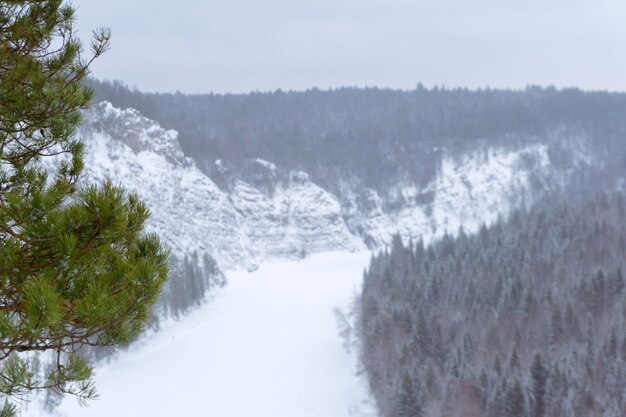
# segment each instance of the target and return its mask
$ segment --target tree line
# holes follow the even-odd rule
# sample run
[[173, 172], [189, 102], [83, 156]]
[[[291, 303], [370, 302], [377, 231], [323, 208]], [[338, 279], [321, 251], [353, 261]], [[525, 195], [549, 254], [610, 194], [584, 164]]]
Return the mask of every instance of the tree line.
[[[611, 149], [623, 154], [622, 138], [626, 130], [626, 94], [534, 87], [523, 90], [478, 90], [417, 87], [410, 91], [370, 88], [342, 88], [324, 91], [316, 89], [300, 92], [276, 92], [220, 95], [210, 94], [198, 95], [146, 93], [129, 88], [120, 82], [92, 80], [88, 83], [95, 90], [98, 99], [111, 101], [115, 106], [136, 108], [165, 127], [177, 130], [185, 154], [193, 158], [202, 170], [218, 182], [221, 173], [214, 163], [218, 159], [238, 172], [248, 159], [260, 158], [268, 160], [287, 170], [295, 169], [307, 172], [315, 183], [341, 196], [347, 182], [375, 189], [383, 197], [398, 182], [409, 182], [420, 186], [428, 184], [436, 175], [443, 155], [453, 156], [493, 146], [515, 149], [529, 143], [551, 143], [574, 137], [588, 138], [597, 151]], [[570, 160], [567, 147], [556, 148], [562, 154], [553, 156], [564, 163]], [[613, 152], [604, 152], [602, 156], [614, 161]]]

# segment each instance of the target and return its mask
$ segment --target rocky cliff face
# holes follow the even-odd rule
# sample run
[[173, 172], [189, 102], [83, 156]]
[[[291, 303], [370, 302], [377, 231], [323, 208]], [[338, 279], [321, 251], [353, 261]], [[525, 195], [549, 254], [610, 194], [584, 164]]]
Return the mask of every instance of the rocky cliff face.
[[358, 250], [366, 247], [380, 248], [389, 243], [393, 234], [400, 233], [404, 239], [429, 238], [457, 232], [461, 226], [467, 231], [474, 231], [484, 222], [489, 223], [515, 207], [530, 204], [537, 195], [568, 182], [578, 165], [591, 164], [582, 139], [570, 146], [567, 166], [554, 165], [549, 144], [537, 143], [511, 150], [488, 148], [454, 157], [441, 153], [440, 167], [435, 178], [425, 188], [409, 183], [399, 183], [382, 198], [375, 190], [344, 184], [342, 195], [336, 195], [314, 184], [305, 172], [284, 170], [269, 161], [258, 159], [248, 161], [243, 169], [234, 170], [218, 160], [211, 171], [218, 174], [210, 178], [183, 154], [175, 131], [162, 129], [157, 122], [147, 119], [134, 109], [119, 110], [104, 101], [86, 112], [81, 134], [87, 146], [85, 178], [90, 181], [100, 181], [108, 178], [139, 194], [152, 210], [150, 230], [158, 233], [170, 247], [175, 257], [183, 258], [194, 253], [208, 253], [216, 259], [221, 268], [254, 268], [265, 259], [302, 257], [309, 253], [336, 250]]
[[107, 103], [101, 103], [88, 111], [80, 133], [87, 145], [85, 179], [89, 181], [101, 181], [107, 178], [138, 194], [152, 210], [149, 230], [158, 233], [172, 250], [173, 255], [180, 258], [193, 253], [207, 253], [214, 257], [222, 268], [253, 268], [266, 258], [297, 257], [307, 253], [336, 249], [355, 250], [363, 246], [360, 240], [351, 233], [342, 218], [340, 204], [336, 198], [311, 182], [305, 173], [292, 171], [285, 177], [275, 178], [275, 166], [262, 160], [252, 161], [259, 173], [271, 180], [272, 190], [241, 179], [233, 179], [227, 189], [220, 189], [214, 181], [200, 171], [190, 159], [185, 157], [177, 140], [177, 132], [160, 128], [157, 122], [151, 121], [132, 109], [120, 110]]
[[488, 224], [515, 208], [527, 206], [542, 193], [562, 183], [570, 174], [568, 170], [560, 171], [551, 164], [548, 145], [536, 144], [513, 151], [494, 148], [489, 148], [454, 158], [443, 156], [436, 178], [421, 190], [412, 184], [399, 184], [390, 192], [387, 200], [382, 199], [373, 189], [363, 190], [360, 195], [350, 196], [344, 212], [350, 229], [356, 234], [361, 236], [368, 245], [378, 247], [389, 244], [393, 234], [399, 233], [405, 241], [421, 237], [426, 241], [448, 234], [455, 234], [462, 228], [467, 232], [475, 232], [483, 223]]

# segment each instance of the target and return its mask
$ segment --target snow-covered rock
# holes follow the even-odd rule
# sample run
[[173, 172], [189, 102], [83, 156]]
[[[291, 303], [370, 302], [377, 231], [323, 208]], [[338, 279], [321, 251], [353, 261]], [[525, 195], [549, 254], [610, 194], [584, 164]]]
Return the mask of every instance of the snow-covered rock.
[[[461, 155], [447, 155], [444, 150], [437, 176], [423, 188], [411, 183], [400, 183], [383, 196], [374, 190], [348, 186], [344, 195], [335, 195], [313, 183], [306, 172], [283, 170], [270, 161], [255, 158], [236, 170], [218, 158], [212, 171], [220, 176], [211, 179], [183, 154], [175, 131], [162, 129], [157, 122], [147, 119], [134, 109], [120, 110], [105, 102], [87, 111], [81, 132], [88, 149], [86, 157], [86, 178], [90, 181], [100, 181], [108, 178], [139, 194], [153, 211], [149, 230], [157, 232], [172, 249], [173, 253], [182, 257], [194, 252], [211, 254], [222, 268], [242, 267], [252, 269], [265, 259], [301, 257], [309, 253], [382, 247], [390, 242], [392, 235], [399, 232], [404, 239], [423, 238], [427, 241], [447, 233], [454, 234], [462, 227], [469, 232], [475, 231], [484, 223], [490, 223], [513, 208], [531, 204], [539, 193], [566, 182], [569, 174], [552, 163], [548, 143], [532, 143], [516, 149], [486, 148]], [[584, 148], [584, 138], [576, 138], [573, 148], [579, 149], [571, 166], [593, 163]]]
[[[292, 172], [289, 181], [283, 184], [270, 196], [251, 184], [239, 180], [232, 190], [223, 191], [207, 176], [198, 169], [192, 160], [184, 156], [175, 131], [162, 129], [157, 122], [147, 119], [134, 109], [120, 110], [105, 102], [91, 108], [85, 115], [85, 121], [80, 132], [87, 147], [84, 178], [88, 181], [101, 181], [108, 179], [136, 193], [146, 202], [152, 213], [148, 230], [158, 233], [176, 256], [181, 257], [195, 253], [208, 253], [216, 259], [222, 268], [242, 267], [253, 270], [263, 259], [271, 258], [298, 257], [306, 253], [335, 249], [352, 250], [362, 248], [360, 240], [351, 234], [342, 219], [340, 206], [336, 198], [311, 182], [305, 173]], [[276, 167], [268, 162], [258, 160], [259, 167], [270, 172]]]
[[393, 235], [399, 233], [404, 240], [423, 238], [427, 242], [447, 234], [455, 235], [462, 227], [466, 232], [476, 232], [482, 224], [490, 224], [500, 216], [505, 216], [513, 209], [530, 205], [541, 193], [566, 181], [569, 173], [560, 171], [551, 164], [547, 144], [533, 144], [514, 151], [495, 148], [491, 148], [455, 157], [444, 155], [437, 177], [429, 184], [421, 189], [412, 184], [400, 184], [388, 194], [393, 197], [386, 201], [375, 190], [365, 189], [358, 195], [348, 196], [344, 214], [350, 229], [356, 234], [360, 235], [369, 246], [379, 247], [389, 244]]
[[230, 199], [234, 207], [242, 216], [242, 225], [246, 235], [253, 243], [253, 252], [257, 258], [274, 257], [292, 257], [295, 252], [303, 256], [309, 253], [326, 251], [341, 247], [351, 249], [355, 249], [361, 246], [357, 240], [348, 230], [341, 216], [341, 206], [335, 197], [309, 181], [305, 173], [293, 172], [289, 182], [285, 185], [281, 185], [269, 197], [246, 182], [237, 181], [230, 195]]

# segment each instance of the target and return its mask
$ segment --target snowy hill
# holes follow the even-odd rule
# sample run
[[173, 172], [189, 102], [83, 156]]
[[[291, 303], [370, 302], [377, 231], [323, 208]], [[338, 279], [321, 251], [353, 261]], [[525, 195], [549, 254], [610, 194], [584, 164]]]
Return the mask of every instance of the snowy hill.
[[[133, 109], [120, 110], [105, 101], [87, 112], [81, 133], [88, 147], [86, 162], [86, 180], [98, 181], [108, 178], [139, 194], [152, 210], [150, 229], [158, 233], [172, 249], [175, 256], [182, 258], [195, 252], [211, 254], [223, 269], [238, 268], [253, 269], [266, 259], [298, 258], [307, 254], [335, 250], [360, 250], [367, 246], [375, 250], [389, 243], [392, 235], [399, 232], [406, 238], [441, 236], [445, 233], [456, 233], [461, 226], [470, 231], [517, 206], [531, 203], [536, 194], [566, 181], [569, 174], [552, 166], [548, 145], [538, 143], [511, 150], [488, 148], [461, 156], [443, 156], [436, 177], [425, 188], [411, 183], [397, 184], [387, 198], [382, 198], [375, 190], [347, 184], [343, 195], [335, 195], [313, 183], [305, 172], [281, 169], [271, 162], [259, 159], [250, 160], [244, 170], [235, 171], [218, 160], [212, 171], [221, 174], [214, 180], [202, 172], [182, 151], [175, 131], [162, 129], [157, 122], [148, 119]], [[576, 158], [583, 160], [584, 150]]]
[[255, 268], [264, 258], [297, 257], [302, 253], [317, 252], [332, 249], [356, 250], [363, 247], [342, 222], [340, 206], [336, 198], [310, 182], [305, 173], [291, 172], [289, 181], [281, 185], [271, 197], [249, 183], [239, 180], [231, 193], [225, 192], [195, 166], [192, 160], [183, 155], [175, 131], [167, 131], [132, 109], [121, 110], [114, 108], [108, 103], [102, 103], [87, 111], [81, 133], [87, 145], [85, 178], [89, 181], [98, 181], [108, 178], [139, 194], [153, 212], [149, 228], [160, 235], [178, 257], [197, 253], [207, 253], [216, 258], [222, 268]]
[[[498, 149], [489, 149], [484, 153], [477, 152], [458, 159], [443, 158], [440, 170], [435, 180], [422, 190], [413, 185], [398, 186], [394, 191], [396, 195], [396, 208], [384, 210], [385, 203], [374, 190], [367, 190], [367, 209], [349, 211], [349, 222], [351, 229], [362, 235], [364, 239], [370, 246], [379, 247], [390, 244], [392, 234], [399, 233], [405, 241], [422, 237], [427, 241], [442, 236], [446, 233], [456, 234], [461, 226], [468, 232], [477, 231], [481, 224], [494, 222], [499, 215], [505, 215], [512, 209], [532, 202], [535, 197], [531, 182], [531, 176], [548, 178], [552, 175], [557, 175], [551, 167], [546, 145], [532, 145], [515, 152], [509, 152]], [[420, 203], [421, 195], [430, 195], [431, 200], [426, 203]], [[525, 167], [523, 162], [532, 157], [532, 164]]]

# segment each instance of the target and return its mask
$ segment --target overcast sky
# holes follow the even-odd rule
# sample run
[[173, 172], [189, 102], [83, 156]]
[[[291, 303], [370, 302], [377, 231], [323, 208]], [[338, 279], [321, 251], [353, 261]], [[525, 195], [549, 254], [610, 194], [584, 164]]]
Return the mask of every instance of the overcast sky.
[[507, 87], [522, 88], [528, 84], [551, 85], [626, 91], [626, 2], [621, 0], [170, 0], [73, 0], [78, 9], [78, 27], [82, 38], [86, 38], [94, 27], [109, 26], [113, 33], [112, 49], [94, 65], [94, 76], [103, 79], [118, 79], [146, 91], [205, 93], [239, 92], [356, 86], [374, 86], [410, 89], [420, 82], [427, 86]]

